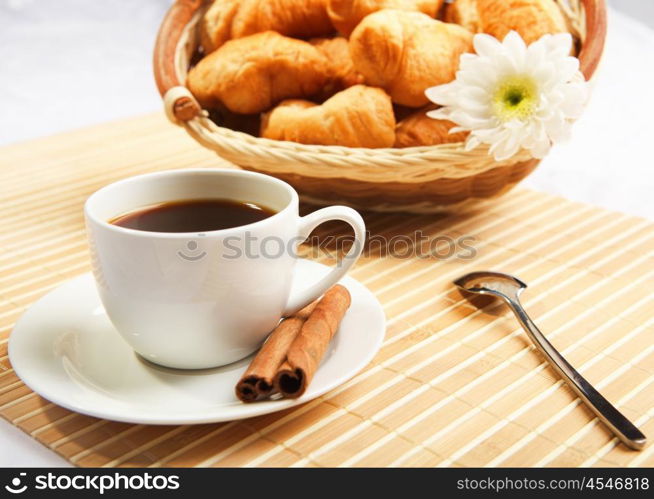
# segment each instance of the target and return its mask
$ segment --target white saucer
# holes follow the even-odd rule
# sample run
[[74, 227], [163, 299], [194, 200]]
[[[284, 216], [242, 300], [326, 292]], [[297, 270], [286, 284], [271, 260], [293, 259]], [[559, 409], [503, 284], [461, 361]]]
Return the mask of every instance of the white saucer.
[[[341, 281], [352, 294], [352, 303], [321, 365], [305, 395], [296, 400], [276, 400], [244, 404], [234, 396], [234, 386], [249, 363], [249, 358], [220, 368], [192, 371], [168, 369], [148, 363], [135, 354], [111, 324], [100, 302], [92, 275], [86, 274], [65, 283], [36, 302], [20, 319], [10, 337], [9, 354], [12, 365], [18, 375], [31, 389], [52, 402], [75, 411], [97, 417], [126, 422], [150, 424], [191, 424], [226, 421], [250, 417], [282, 410], [314, 399], [348, 380], [368, 364], [380, 347], [385, 331], [385, 317], [381, 305], [370, 291], [350, 276]], [[329, 270], [326, 266], [301, 259], [298, 264], [296, 288], [304, 288]]]

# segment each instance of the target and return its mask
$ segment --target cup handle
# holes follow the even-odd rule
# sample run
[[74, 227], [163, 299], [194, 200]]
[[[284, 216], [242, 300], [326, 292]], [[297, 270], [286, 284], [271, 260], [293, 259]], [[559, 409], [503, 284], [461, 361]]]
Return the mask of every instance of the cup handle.
[[359, 213], [351, 208], [343, 206], [330, 206], [316, 211], [300, 219], [300, 227], [299, 236], [302, 241], [306, 240], [313, 230], [319, 225], [327, 221], [338, 220], [346, 222], [353, 228], [355, 235], [354, 241], [349, 251], [339, 263], [324, 277], [317, 282], [301, 292], [297, 293], [290, 297], [283, 314], [285, 316], [291, 315], [317, 299], [342, 278], [359, 257], [363, 249], [365, 241], [365, 222]]

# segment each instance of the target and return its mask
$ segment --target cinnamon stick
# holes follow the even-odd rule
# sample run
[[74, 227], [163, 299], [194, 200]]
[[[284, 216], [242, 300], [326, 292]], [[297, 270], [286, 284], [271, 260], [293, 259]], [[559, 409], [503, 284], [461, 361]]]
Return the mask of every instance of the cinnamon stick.
[[236, 385], [236, 395], [242, 402], [253, 402], [269, 396], [273, 393], [273, 379], [280, 366], [284, 361], [291, 344], [301, 330], [302, 326], [316, 307], [318, 303], [314, 302], [293, 315], [285, 319], [275, 328], [252, 361], [249, 367]]
[[350, 305], [351, 299], [350, 294], [346, 288], [340, 285], [336, 285], [327, 291], [307, 320], [303, 324], [299, 333], [292, 342], [286, 355], [286, 360], [278, 369], [273, 381], [274, 388], [286, 398], [299, 398], [306, 390], [317, 370], [332, 338], [336, 332], [342, 319]]

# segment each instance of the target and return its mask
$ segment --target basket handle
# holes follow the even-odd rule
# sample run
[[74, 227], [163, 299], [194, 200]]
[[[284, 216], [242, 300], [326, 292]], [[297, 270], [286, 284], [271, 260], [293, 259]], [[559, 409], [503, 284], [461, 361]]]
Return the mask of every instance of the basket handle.
[[585, 41], [579, 54], [580, 66], [581, 71], [587, 80], [590, 80], [596, 70], [601, 58], [607, 32], [607, 13], [605, 0], [582, 0], [586, 18], [587, 31]]
[[[156, 40], [153, 59], [153, 66], [155, 79], [159, 93], [164, 99], [169, 90], [184, 85], [178, 80], [175, 68], [175, 55], [178, 44], [184, 29], [198, 10], [203, 5], [203, 0], [176, 0], [167, 13], [160, 27]], [[179, 95], [172, 105], [172, 112], [179, 121], [189, 121], [201, 113], [201, 108], [196, 101], [188, 96]]]

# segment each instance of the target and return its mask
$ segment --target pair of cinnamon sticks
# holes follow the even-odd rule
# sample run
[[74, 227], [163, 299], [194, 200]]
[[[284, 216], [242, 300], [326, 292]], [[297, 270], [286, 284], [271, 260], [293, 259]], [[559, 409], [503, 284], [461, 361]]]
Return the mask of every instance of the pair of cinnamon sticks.
[[287, 398], [296, 398], [301, 396], [306, 390], [316, 372], [332, 338], [337, 330], [342, 319], [350, 305], [351, 298], [347, 289], [341, 285], [335, 285], [326, 292], [322, 299], [309, 305], [295, 314], [283, 320], [270, 335], [236, 386], [236, 395], [242, 402], [252, 402], [270, 397], [273, 393], [278, 393]]

